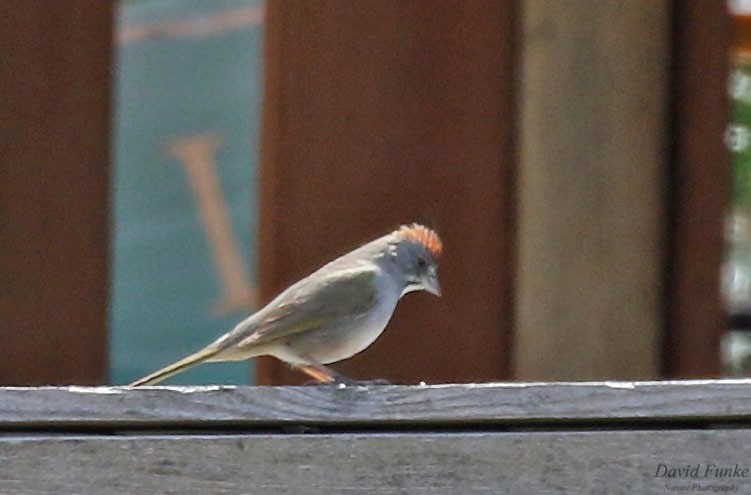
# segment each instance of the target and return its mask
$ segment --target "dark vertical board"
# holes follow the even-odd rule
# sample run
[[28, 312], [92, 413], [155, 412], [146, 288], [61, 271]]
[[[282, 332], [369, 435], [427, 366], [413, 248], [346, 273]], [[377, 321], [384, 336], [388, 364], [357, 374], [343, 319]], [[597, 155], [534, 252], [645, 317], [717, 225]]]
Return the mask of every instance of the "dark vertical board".
[[104, 0], [73, 0], [57, 2], [0, 1], [0, 125], [2, 156], [0, 175], [0, 364], [0, 384], [102, 383], [106, 369], [106, 326], [108, 255], [108, 179], [112, 37], [112, 2]]
[[[320, 1], [270, 1], [267, 22], [265, 108], [261, 179], [261, 292], [265, 300], [328, 260], [405, 222], [424, 221], [435, 227], [444, 238], [445, 252], [440, 275], [445, 292], [441, 300], [426, 294], [411, 294], [401, 302], [390, 327], [372, 349], [336, 368], [360, 378], [382, 377], [396, 382], [489, 380], [509, 377], [513, 282], [514, 109], [516, 1], [385, 2], [366, 0], [354, 2]], [[303, 378], [275, 361], [261, 360], [258, 371], [259, 383], [290, 383]]]
[[667, 330], [664, 350], [664, 373], [671, 377], [717, 376], [720, 372], [720, 338], [724, 329], [720, 299], [719, 277], [723, 251], [723, 225], [730, 199], [730, 155], [724, 144], [723, 135], [728, 122], [726, 81], [729, 72], [731, 26], [725, 3], [712, 0], [677, 0], [673, 2], [674, 14], [674, 160], [671, 177], [671, 222], [668, 241], [667, 290]]

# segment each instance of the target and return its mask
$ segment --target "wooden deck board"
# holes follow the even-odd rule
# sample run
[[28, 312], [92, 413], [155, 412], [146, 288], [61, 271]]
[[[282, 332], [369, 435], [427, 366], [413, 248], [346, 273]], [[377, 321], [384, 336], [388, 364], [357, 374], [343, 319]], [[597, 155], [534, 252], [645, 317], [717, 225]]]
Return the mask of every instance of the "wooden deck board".
[[396, 425], [433, 426], [460, 425], [526, 425], [606, 422], [610, 423], [637, 424], [641, 422], [751, 422], [751, 379], [709, 381], [492, 384], [465, 385], [337, 387], [332, 386], [284, 387], [149, 387], [134, 389], [126, 387], [84, 387], [0, 388], [0, 430], [74, 428], [88, 429], [98, 427], [133, 428], [194, 427], [220, 428], [225, 426], [254, 428], [290, 424], [309, 424], [335, 427], [349, 425], [388, 427]]
[[699, 474], [703, 474], [707, 465], [751, 467], [746, 454], [751, 439], [750, 429], [701, 431], [633, 431], [430, 434], [246, 435], [182, 436], [70, 436], [48, 437], [6, 435], [0, 438], [0, 493], [7, 495], [78, 493], [243, 494], [473, 494], [526, 493], [629, 494], [670, 493], [665, 485], [736, 486], [736, 493], [750, 493], [751, 478], [707, 477], [696, 479], [673, 479], [656, 476], [660, 463], [670, 467], [701, 464]]

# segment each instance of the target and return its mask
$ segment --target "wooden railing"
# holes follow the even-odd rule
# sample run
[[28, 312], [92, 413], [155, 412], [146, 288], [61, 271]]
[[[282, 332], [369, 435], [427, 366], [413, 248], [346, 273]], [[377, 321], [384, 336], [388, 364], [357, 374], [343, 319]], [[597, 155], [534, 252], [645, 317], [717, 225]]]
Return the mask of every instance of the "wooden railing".
[[149, 387], [135, 390], [125, 387], [1, 388], [0, 396], [0, 494], [133, 494], [279, 494], [392, 494], [551, 493], [634, 494], [686, 492], [699, 493], [751, 493], [751, 380], [716, 381], [492, 384], [416, 386], [200, 387]]

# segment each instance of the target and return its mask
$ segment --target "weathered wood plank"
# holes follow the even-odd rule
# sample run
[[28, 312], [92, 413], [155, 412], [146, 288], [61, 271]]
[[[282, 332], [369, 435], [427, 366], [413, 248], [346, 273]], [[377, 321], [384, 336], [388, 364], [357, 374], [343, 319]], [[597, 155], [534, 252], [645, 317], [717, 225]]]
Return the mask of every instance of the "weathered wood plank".
[[476, 493], [555, 494], [563, 493], [620, 494], [671, 493], [666, 486], [736, 487], [735, 493], [751, 493], [751, 475], [740, 477], [702, 477], [698, 479], [671, 479], [656, 476], [659, 466], [680, 467], [700, 465], [699, 475], [703, 475], [708, 466], [751, 468], [746, 452], [751, 440], [750, 430], [712, 430], [702, 431], [539, 432], [535, 433], [272, 435], [81, 437], [0, 436], [0, 492], [5, 495], [78, 493], [223, 494], [332, 494], [472, 494]]
[[[663, 325], [664, 215], [667, 200], [663, 177], [667, 176], [666, 140], [669, 117], [671, 3], [666, 0], [631, 1], [611, 0], [583, 1], [528, 0], [521, 2], [521, 51], [518, 189], [518, 259], [516, 277], [515, 378], [523, 380], [650, 379], [659, 376]], [[717, 279], [717, 269], [710, 284]]]
[[628, 424], [640, 422], [679, 421], [712, 422], [751, 421], [751, 380], [721, 380], [713, 381], [487, 384], [465, 385], [338, 387], [332, 386], [285, 387], [148, 387], [133, 389], [126, 387], [0, 388], [0, 429], [90, 428], [161, 428], [166, 426], [201, 428], [245, 427], [256, 428], [289, 424], [313, 424], [333, 426], [353, 425], [365, 429], [370, 426], [413, 425], [530, 425], [604, 421]]

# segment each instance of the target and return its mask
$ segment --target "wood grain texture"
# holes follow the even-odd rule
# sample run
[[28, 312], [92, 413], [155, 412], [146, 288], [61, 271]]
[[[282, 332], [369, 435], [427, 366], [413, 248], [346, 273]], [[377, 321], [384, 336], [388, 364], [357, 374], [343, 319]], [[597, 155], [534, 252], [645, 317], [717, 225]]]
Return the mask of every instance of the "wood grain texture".
[[365, 430], [404, 426], [423, 428], [450, 426], [466, 427], [576, 424], [591, 425], [597, 422], [620, 422], [623, 426], [663, 422], [693, 422], [698, 424], [751, 421], [751, 379], [707, 382], [629, 382], [510, 384], [348, 387], [341, 390], [335, 386], [281, 387], [148, 387], [133, 389], [125, 387], [0, 388], [0, 430], [75, 428], [81, 430], [116, 428], [158, 429], [168, 427], [207, 429], [283, 427], [287, 425], [315, 425], [334, 428], [345, 426]]
[[521, 127], [520, 136], [518, 248], [515, 378], [523, 380], [643, 379], [658, 377], [662, 327], [664, 179], [667, 161], [665, 136], [668, 122], [668, 70], [670, 59], [670, 2], [666, 0], [638, 1], [603, 0], [592, 2], [533, 0], [523, 2], [520, 98]]
[[113, 0], [70, 0], [61, 2], [17, 1], [0, 2], [0, 154], [2, 161], [0, 173], [0, 373], [0, 384], [25, 385], [75, 383], [104, 383], [107, 370], [107, 329], [109, 254], [109, 157], [113, 5]]
[[50, 437], [8, 436], [0, 438], [0, 494], [9, 495], [77, 493], [82, 494], [119, 493], [179, 494], [389, 494], [564, 494], [665, 494], [668, 485], [736, 486], [735, 493], [751, 492], [751, 478], [682, 480], [655, 477], [659, 464], [684, 467], [689, 464], [751, 467], [746, 453], [751, 439], [751, 430], [702, 431], [561, 432], [450, 434], [232, 435], [171, 437], [149, 436], [111, 437]]
[[[265, 24], [266, 50], [264, 120], [261, 169], [260, 272], [262, 297], [267, 301], [290, 284], [330, 260], [407, 222], [422, 221], [435, 228], [444, 239], [445, 252], [439, 273], [444, 296], [439, 300], [427, 294], [412, 294], [402, 301], [384, 335], [367, 351], [335, 367], [343, 373], [362, 379], [383, 378], [395, 383], [491, 381], [510, 378], [510, 340], [513, 316], [515, 75], [516, 3], [491, 0], [420, 2], [270, 0]], [[302, 374], [275, 360], [261, 358], [256, 372], [260, 384], [293, 384], [308, 380]]]

